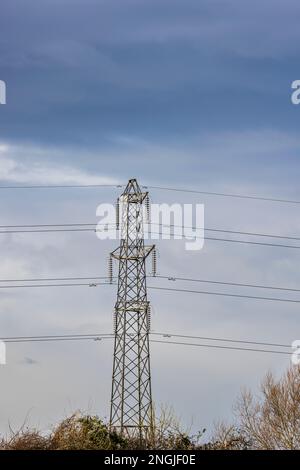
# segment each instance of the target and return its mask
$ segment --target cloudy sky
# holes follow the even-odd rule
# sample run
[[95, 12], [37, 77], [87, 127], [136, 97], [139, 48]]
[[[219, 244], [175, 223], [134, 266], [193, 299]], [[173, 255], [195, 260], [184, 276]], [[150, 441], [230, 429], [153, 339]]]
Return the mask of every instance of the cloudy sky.
[[[0, 185], [117, 184], [135, 176], [144, 185], [180, 187], [209, 191], [250, 194], [299, 200], [300, 107], [291, 104], [291, 82], [299, 78], [300, 6], [296, 0], [255, 0], [251, 2], [202, 0], [2, 0], [0, 20], [0, 78], [7, 84], [7, 104], [0, 107]], [[15, 429], [24, 422], [46, 429], [64, 416], [78, 409], [108, 417], [112, 356], [111, 341], [85, 343], [8, 345], [7, 365], [1, 367], [0, 431], [6, 432], [10, 425]], [[289, 364], [288, 356], [173, 346], [152, 343], [153, 394], [156, 405], [172, 405], [186, 426], [210, 429], [214, 421], [231, 418], [231, 405], [243, 385], [256, 389], [265, 371], [270, 370], [279, 375]], [[153, 291], [149, 293], [153, 307], [152, 330], [206, 336], [256, 340], [289, 344], [300, 336], [298, 304]], [[0, 336], [111, 332], [115, 287], [94, 288], [2, 289], [0, 300]], [[198, 254], [185, 251], [183, 241], [159, 241], [159, 274], [226, 281], [298, 287], [300, 279], [298, 250], [207, 241]], [[107, 254], [116, 247], [116, 242], [98, 240], [93, 233], [0, 234], [0, 279], [107, 275]], [[0, 202], [1, 224], [96, 223], [96, 206], [102, 202], [113, 202], [119, 193], [115, 188], [76, 189], [2, 190]], [[209, 227], [300, 236], [299, 205], [214, 197], [152, 190], [152, 202], [205, 203], [205, 225]], [[235, 289], [234, 293], [275, 296], [272, 292]], [[175, 284], [184, 288], [200, 288], [199, 284]], [[149, 279], [149, 285], [170, 285]]]

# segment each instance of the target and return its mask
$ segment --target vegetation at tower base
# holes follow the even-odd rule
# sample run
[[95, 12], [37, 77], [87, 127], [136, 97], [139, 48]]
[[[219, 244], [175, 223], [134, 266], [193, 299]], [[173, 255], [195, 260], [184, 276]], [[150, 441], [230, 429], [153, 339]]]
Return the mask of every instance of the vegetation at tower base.
[[96, 416], [84, 416], [77, 413], [67, 418], [57, 425], [49, 435], [45, 437], [39, 431], [23, 428], [16, 433], [12, 434], [10, 439], [0, 441], [0, 450], [113, 450], [155, 449], [164, 450], [196, 449], [201, 448], [199, 441], [200, 436], [190, 436], [181, 430], [177, 421], [171, 412], [163, 411], [152, 432], [149, 436], [148, 442], [141, 442], [139, 436], [126, 437], [114, 432], [110, 432], [109, 425], [104, 423]]
[[0, 450], [76, 450], [80, 449], [91, 450], [97, 449], [116, 450], [148, 449], [167, 450], [208, 450], [285, 449], [300, 449], [300, 366], [292, 366], [280, 379], [276, 379], [272, 374], [268, 373], [261, 384], [261, 394], [257, 399], [250, 391], [243, 391], [235, 406], [235, 423], [230, 425], [222, 423], [216, 427], [210, 439], [206, 436], [205, 430], [193, 436], [183, 430], [172, 411], [164, 409], [155, 420], [154, 428], [147, 442], [140, 442], [140, 438], [124, 437], [119, 434], [109, 431], [109, 426], [97, 417], [75, 414], [59, 423], [47, 437], [37, 430], [31, 430], [24, 427], [6, 439], [0, 439]]

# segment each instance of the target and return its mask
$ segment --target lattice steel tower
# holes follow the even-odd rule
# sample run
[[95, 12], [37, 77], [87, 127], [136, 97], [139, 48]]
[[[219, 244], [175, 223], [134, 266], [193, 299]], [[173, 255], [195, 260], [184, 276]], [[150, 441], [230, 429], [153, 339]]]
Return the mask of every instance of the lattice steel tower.
[[110, 256], [110, 271], [112, 277], [112, 258], [119, 260], [118, 287], [117, 301], [115, 305], [114, 320], [114, 328], [115, 332], [112, 387], [110, 418], [110, 428], [125, 434], [135, 435], [145, 439], [153, 424], [153, 416], [151, 386], [149, 341], [150, 319], [150, 306], [147, 299], [146, 276], [146, 258], [152, 252], [154, 256], [153, 260], [155, 265], [155, 247], [144, 245], [144, 217], [149, 211], [149, 204], [148, 193], [142, 192], [136, 180], [131, 178], [117, 204], [117, 225], [120, 217], [121, 225], [121, 240], [119, 248], [112, 252]]

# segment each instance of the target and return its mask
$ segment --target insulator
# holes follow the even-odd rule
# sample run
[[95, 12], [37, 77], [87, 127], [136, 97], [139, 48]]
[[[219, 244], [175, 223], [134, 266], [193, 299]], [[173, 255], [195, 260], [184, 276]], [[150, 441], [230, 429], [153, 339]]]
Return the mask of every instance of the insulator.
[[147, 328], [148, 332], [150, 331], [151, 327], [151, 307], [152, 306], [148, 305], [147, 310]]
[[151, 220], [150, 219], [150, 199], [148, 193], [145, 199], [146, 213], [147, 217], [147, 221], [149, 224]]
[[119, 226], [120, 210], [120, 202], [118, 197], [116, 204], [116, 230], [119, 230]]
[[111, 256], [110, 256], [108, 260], [108, 273], [109, 283], [112, 284], [113, 278], [113, 260]]
[[114, 312], [113, 317], [113, 330], [115, 334], [117, 330], [117, 314], [118, 313]]
[[152, 251], [152, 276], [155, 277], [157, 272], [157, 259], [156, 250], [155, 247]]

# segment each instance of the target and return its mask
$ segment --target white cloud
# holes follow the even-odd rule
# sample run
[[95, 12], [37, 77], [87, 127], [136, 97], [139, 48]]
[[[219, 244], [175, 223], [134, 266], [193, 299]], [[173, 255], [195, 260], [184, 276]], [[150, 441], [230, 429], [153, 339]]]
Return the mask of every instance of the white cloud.
[[68, 152], [47, 148], [47, 149], [34, 146], [22, 146], [0, 143], [0, 181], [9, 182], [33, 184], [47, 184], [51, 185], [60, 184], [116, 184], [119, 182], [114, 178], [104, 175], [93, 174], [81, 169], [69, 165], [56, 163], [50, 163], [51, 158], [56, 158], [70, 156]]

